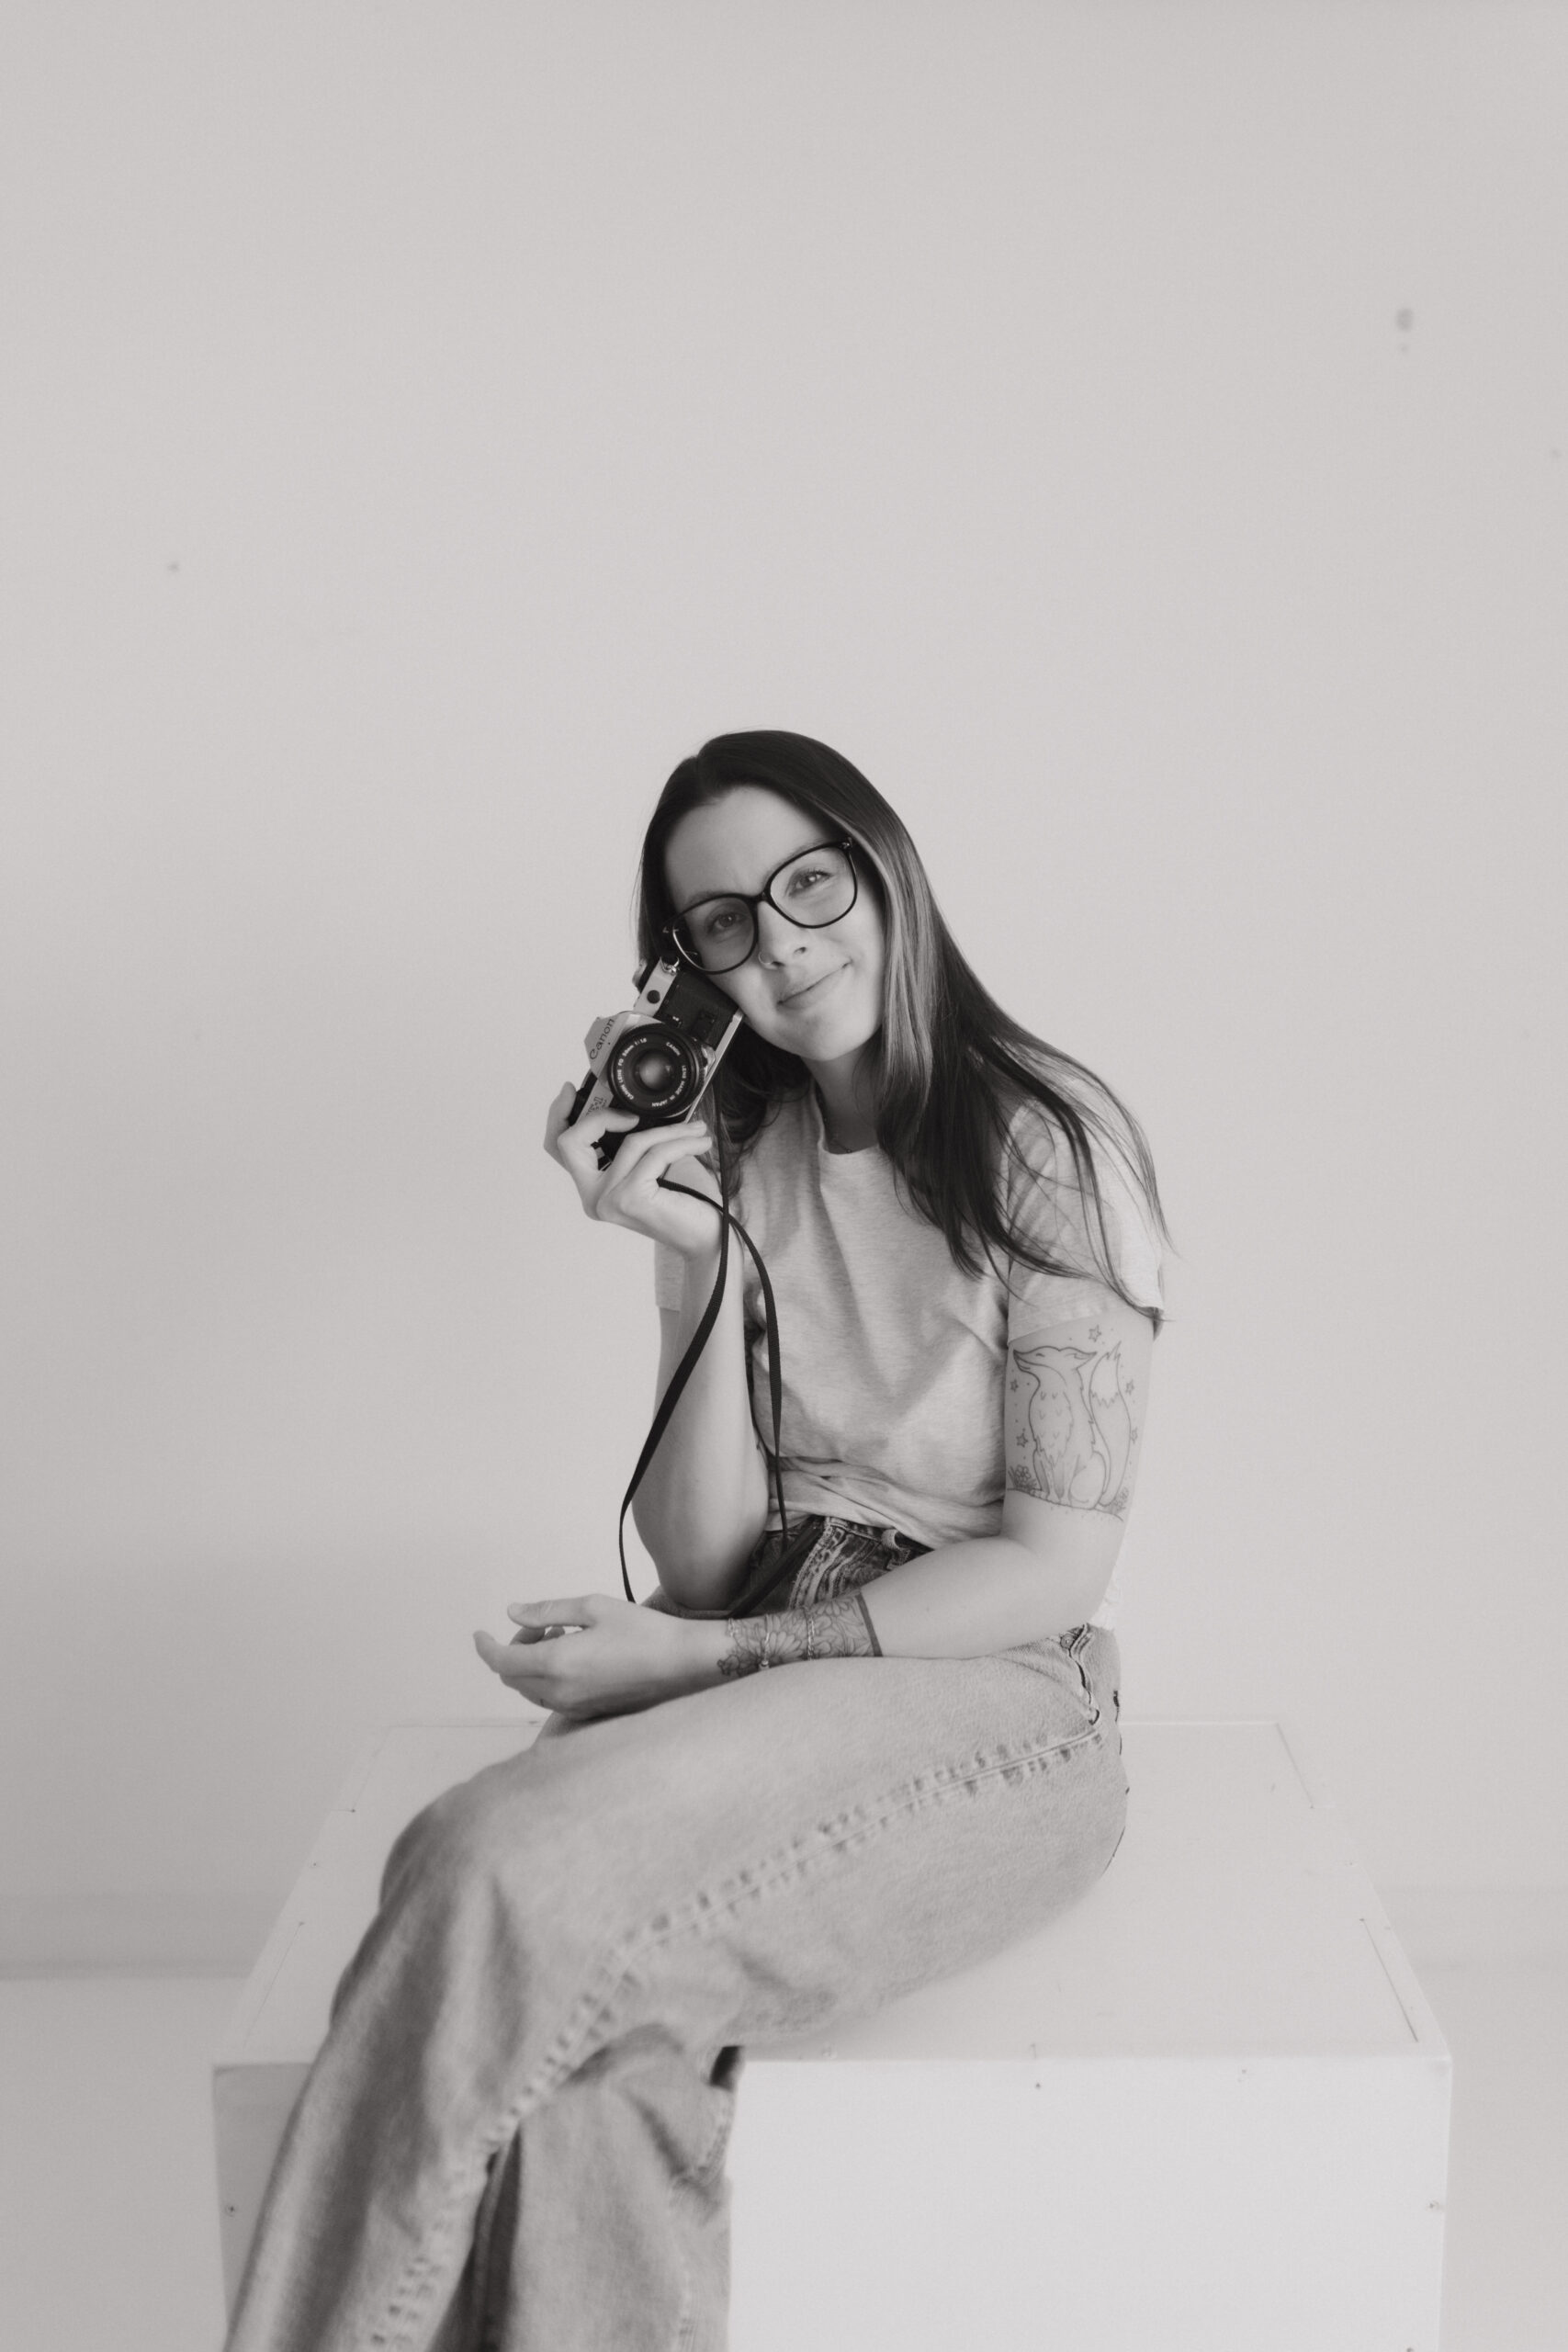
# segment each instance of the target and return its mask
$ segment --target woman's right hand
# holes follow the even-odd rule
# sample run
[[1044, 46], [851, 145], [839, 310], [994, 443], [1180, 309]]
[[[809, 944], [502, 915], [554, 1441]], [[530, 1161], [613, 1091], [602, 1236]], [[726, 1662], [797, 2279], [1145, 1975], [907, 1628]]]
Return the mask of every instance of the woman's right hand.
[[[687, 1260], [700, 1261], [716, 1250], [720, 1230], [717, 1216], [683, 1194], [660, 1189], [658, 1181], [664, 1174], [698, 1191], [716, 1204], [719, 1192], [712, 1173], [699, 1164], [696, 1155], [711, 1147], [712, 1137], [705, 1123], [695, 1120], [637, 1130], [634, 1113], [607, 1110], [587, 1113], [574, 1125], [567, 1125], [577, 1089], [569, 1081], [550, 1104], [544, 1148], [571, 1176], [586, 1216], [597, 1221], [620, 1225], [673, 1247]], [[606, 1169], [600, 1169], [596, 1146], [603, 1136], [618, 1130], [627, 1136]]]

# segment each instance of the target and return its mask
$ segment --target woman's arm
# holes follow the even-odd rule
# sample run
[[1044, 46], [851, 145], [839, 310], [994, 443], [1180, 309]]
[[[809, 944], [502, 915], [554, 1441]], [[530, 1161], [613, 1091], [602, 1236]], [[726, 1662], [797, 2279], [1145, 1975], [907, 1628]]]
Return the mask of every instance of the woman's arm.
[[[767, 1470], [751, 1416], [739, 1246], [731, 1246], [725, 1295], [717, 1318], [640, 1484], [632, 1510], [637, 1528], [657, 1568], [662, 1590], [681, 1608], [722, 1608], [767, 1521]], [[684, 1260], [684, 1297], [680, 1310], [660, 1309], [661, 1340], [657, 1391], [660, 1402], [707, 1306], [719, 1261], [716, 1243], [709, 1254]]]
[[530, 1700], [562, 1715], [586, 1717], [632, 1711], [771, 1667], [832, 1657], [899, 1656], [932, 1657], [986, 1656], [1086, 1623], [1102, 1595], [1109, 1570], [1085, 1575], [1064, 1556], [1048, 1563], [1030, 1542], [1004, 1533], [946, 1546], [887, 1571], [870, 1587], [803, 1609], [743, 1619], [682, 1619], [601, 1594], [513, 1606], [509, 1612], [518, 1629], [506, 1645], [481, 1632], [474, 1635], [480, 1657], [502, 1679]]
[[759, 1667], [824, 1656], [973, 1657], [989, 1655], [1087, 1623], [1103, 1597], [1113, 1562], [1113, 1549], [1079, 1542], [1076, 1532], [1023, 1524], [1023, 1532], [1007, 1532], [1008, 1520], [1017, 1527], [1027, 1511], [1046, 1516], [1049, 1507], [1025, 1503], [1017, 1510], [1011, 1497], [1004, 1509], [1004, 1532], [944, 1546], [886, 1572], [867, 1588], [810, 1609], [689, 1628], [705, 1638], [691, 1645], [716, 1681]]
[[831, 1657], [885, 1656], [966, 1657], [1004, 1650], [1083, 1623], [1094, 1612], [1109, 1574], [1086, 1581], [1047, 1566], [1029, 1544], [1002, 1533], [945, 1547], [887, 1571], [863, 1592], [848, 1593], [807, 1609], [743, 1619], [682, 1619], [604, 1595], [513, 1605], [509, 1612], [518, 1629], [505, 1645], [483, 1631], [474, 1636], [480, 1657], [511, 1688], [561, 1716], [585, 1717], [629, 1712], [771, 1667]]
[[[1103, 1596], [1120, 1545], [1135, 1480], [1153, 1340], [1146, 1318], [1107, 1295], [1103, 1313], [1016, 1341], [1010, 1349], [1004, 1422], [1010, 1471], [1000, 1532], [942, 1547], [886, 1572], [866, 1588], [806, 1610], [719, 1622], [676, 1619], [600, 1597], [515, 1606], [510, 1612], [519, 1629], [510, 1645], [475, 1636], [485, 1661], [528, 1698], [570, 1716], [623, 1712], [775, 1665], [846, 1656], [965, 1657], [989, 1654], [1038, 1640], [1089, 1621]], [[565, 1640], [547, 1637], [562, 1624], [582, 1629]]]
[[1031, 1643], [1086, 1623], [1099, 1605], [1110, 1575], [1059, 1557], [1047, 1563], [1029, 1541], [1004, 1533], [948, 1545], [886, 1572], [870, 1587], [803, 1609], [738, 1620], [679, 1623], [680, 1644], [671, 1653], [671, 1689], [695, 1690], [767, 1668], [819, 1658], [877, 1656], [933, 1657], [985, 1656]]
[[[669, 1597], [682, 1608], [722, 1608], [766, 1521], [766, 1468], [751, 1419], [739, 1249], [732, 1247], [721, 1311], [637, 1493], [633, 1517]], [[699, 1121], [634, 1132], [631, 1114], [600, 1111], [567, 1125], [573, 1091], [569, 1085], [551, 1105], [546, 1148], [570, 1173], [586, 1214], [596, 1222], [619, 1224], [675, 1250], [684, 1264], [684, 1295], [680, 1309], [662, 1311], [658, 1396], [661, 1399], [707, 1305], [718, 1264], [718, 1211], [663, 1185], [662, 1178], [716, 1198], [717, 1186], [695, 1157], [711, 1140]], [[607, 1169], [598, 1167], [599, 1138], [615, 1130], [626, 1136]]]
[[983, 1655], [1031, 1642], [1089, 1621], [1103, 1597], [1119, 1551], [1136, 1479], [1154, 1334], [1146, 1317], [1103, 1290], [1093, 1311], [1010, 1340], [1005, 1378], [1003, 1427], [1007, 1482], [1000, 1533], [943, 1546], [882, 1575], [863, 1593], [812, 1610], [695, 1629], [716, 1677], [809, 1656], [872, 1653], [927, 1657]]

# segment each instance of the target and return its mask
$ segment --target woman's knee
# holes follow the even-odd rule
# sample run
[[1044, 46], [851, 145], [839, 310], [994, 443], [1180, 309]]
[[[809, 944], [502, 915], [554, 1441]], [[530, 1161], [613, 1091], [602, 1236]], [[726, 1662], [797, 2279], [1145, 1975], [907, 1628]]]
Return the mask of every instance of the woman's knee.
[[419, 1887], [423, 1893], [459, 1894], [487, 1882], [503, 1855], [514, 1858], [526, 1840], [527, 1806], [502, 1778], [502, 1768], [491, 1768], [444, 1792], [415, 1815], [400, 1834], [388, 1857], [381, 1886], [382, 1904]]

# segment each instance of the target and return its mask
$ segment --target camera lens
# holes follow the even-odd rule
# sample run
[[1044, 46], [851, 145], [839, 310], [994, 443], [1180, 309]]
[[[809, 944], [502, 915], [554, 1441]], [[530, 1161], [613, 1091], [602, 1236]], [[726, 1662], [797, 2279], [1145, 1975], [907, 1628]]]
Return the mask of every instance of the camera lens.
[[604, 1073], [616, 1103], [648, 1120], [671, 1120], [697, 1097], [702, 1086], [705, 1067], [694, 1047], [677, 1030], [659, 1024], [648, 1024], [624, 1033], [614, 1051]]

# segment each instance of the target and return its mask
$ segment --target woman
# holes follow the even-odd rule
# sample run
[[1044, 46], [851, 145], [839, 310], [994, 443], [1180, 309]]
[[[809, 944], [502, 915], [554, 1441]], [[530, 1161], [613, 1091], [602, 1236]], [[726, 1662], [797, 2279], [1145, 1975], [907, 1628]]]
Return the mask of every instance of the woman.
[[488, 1666], [553, 1715], [533, 1747], [446, 1794], [403, 1832], [275, 2174], [231, 2336], [232, 2352], [494, 2346], [514, 2352], [653, 2352], [724, 2344], [727, 2265], [724, 2156], [741, 2045], [816, 2029], [975, 1960], [1066, 1906], [1107, 1868], [1124, 1824], [1111, 1575], [1133, 1490], [1159, 1293], [1157, 1190], [1140, 1131], [1091, 1073], [1020, 1030], [987, 997], [952, 943], [900, 820], [851, 763], [809, 738], [770, 732], [719, 737], [672, 774], [644, 842], [639, 933], [645, 957], [673, 944], [745, 1016], [696, 1119], [640, 1130], [628, 1113], [572, 1113], [570, 1084], [552, 1106], [546, 1139], [591, 1216], [650, 1237], [661, 1323], [660, 1394], [688, 1349], [719, 1267], [715, 1156], [773, 1280], [783, 1354], [782, 1531], [752, 1415], [758, 1294], [732, 1265], [718, 1317], [637, 1495], [637, 1524], [660, 1574], [656, 1609], [598, 1595], [513, 1606], [511, 1642], [474, 1637]]

